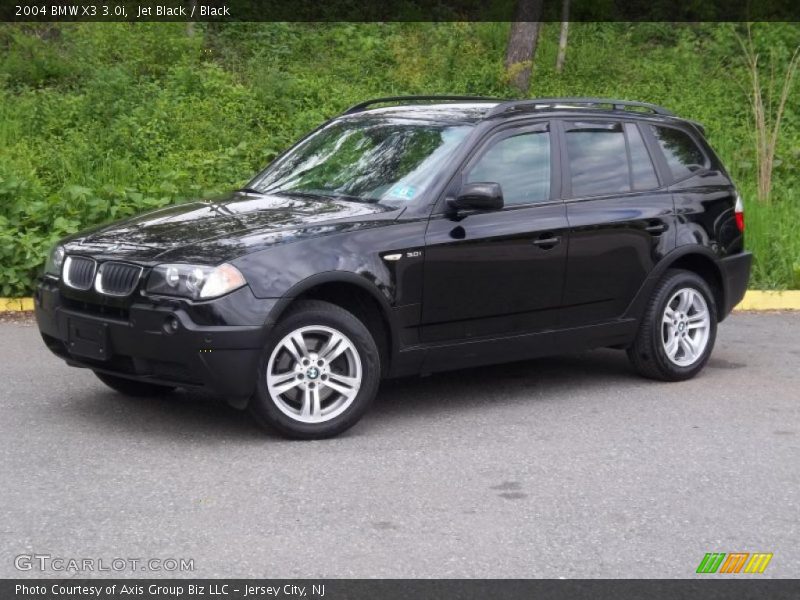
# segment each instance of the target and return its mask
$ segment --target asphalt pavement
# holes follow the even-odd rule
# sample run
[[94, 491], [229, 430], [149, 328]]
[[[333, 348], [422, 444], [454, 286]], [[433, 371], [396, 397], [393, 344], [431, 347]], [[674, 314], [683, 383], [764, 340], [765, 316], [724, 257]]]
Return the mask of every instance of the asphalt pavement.
[[691, 577], [706, 552], [770, 552], [775, 554], [763, 577], [797, 577], [800, 570], [800, 313], [739, 314], [721, 324], [715, 352], [705, 371], [693, 381], [674, 384], [646, 381], [632, 373], [623, 352], [604, 350], [384, 383], [373, 410], [349, 433], [328, 441], [292, 442], [263, 432], [244, 414], [196, 392], [151, 399], [127, 399], [104, 387], [89, 371], [69, 368], [47, 351], [31, 323], [0, 323], [0, 577], [64, 577], [68, 572], [15, 569], [15, 557], [34, 554], [77, 559], [193, 559], [193, 572], [83, 572], [79, 576], [310, 577], [619, 577], [656, 578]]

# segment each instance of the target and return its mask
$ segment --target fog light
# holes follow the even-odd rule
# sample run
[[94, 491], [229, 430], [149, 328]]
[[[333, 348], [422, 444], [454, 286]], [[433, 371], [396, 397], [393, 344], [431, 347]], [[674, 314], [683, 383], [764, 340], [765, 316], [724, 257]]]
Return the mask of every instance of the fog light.
[[171, 316], [165, 319], [163, 327], [165, 332], [169, 334], [172, 334], [178, 331], [180, 324], [178, 320], [175, 316]]

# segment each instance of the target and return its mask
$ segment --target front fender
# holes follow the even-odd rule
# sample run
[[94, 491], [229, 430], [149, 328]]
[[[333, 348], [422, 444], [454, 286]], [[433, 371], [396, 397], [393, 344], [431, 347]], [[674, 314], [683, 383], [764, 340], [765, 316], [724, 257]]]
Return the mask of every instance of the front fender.
[[294, 297], [309, 287], [313, 277], [329, 278], [329, 273], [351, 274], [356, 277], [344, 276], [357, 283], [366, 283], [377, 289], [382, 301], [393, 307], [420, 302], [423, 259], [404, 259], [394, 263], [382, 259], [386, 254], [404, 252], [422, 247], [424, 243], [425, 220], [415, 220], [386, 222], [341, 233], [320, 236], [273, 246], [231, 261], [245, 276], [256, 297], [263, 298], [275, 298]]

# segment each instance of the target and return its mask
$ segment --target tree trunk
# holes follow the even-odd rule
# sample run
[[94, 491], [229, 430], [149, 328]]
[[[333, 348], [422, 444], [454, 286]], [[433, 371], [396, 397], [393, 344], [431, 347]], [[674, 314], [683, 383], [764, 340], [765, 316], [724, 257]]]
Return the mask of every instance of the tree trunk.
[[538, 41], [543, 0], [517, 0], [515, 19], [511, 27], [508, 40], [505, 63], [510, 82], [518, 91], [524, 94], [528, 92], [533, 61]]
[[556, 65], [556, 71], [560, 74], [563, 70], [566, 54], [568, 39], [569, 15], [569, 0], [563, 0], [561, 29], [559, 43]]
[[[186, 31], [188, 36], [190, 37], [194, 35], [195, 29], [194, 20], [187, 20], [186, 25]], [[189, 15], [193, 14], [196, 10], [197, 4], [197, 0], [189, 0]]]

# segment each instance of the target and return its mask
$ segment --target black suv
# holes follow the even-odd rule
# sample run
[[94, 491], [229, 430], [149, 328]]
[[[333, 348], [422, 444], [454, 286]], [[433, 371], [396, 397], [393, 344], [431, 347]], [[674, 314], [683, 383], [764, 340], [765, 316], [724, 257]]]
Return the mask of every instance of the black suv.
[[625, 348], [637, 372], [661, 380], [686, 380], [703, 369], [714, 344], [717, 325], [744, 296], [752, 257], [743, 250], [743, 206], [730, 177], [704, 138], [703, 127], [651, 104], [594, 98], [563, 98], [511, 101], [466, 97], [379, 98], [353, 107], [309, 134], [241, 189], [225, 197], [173, 206], [70, 236], [52, 250], [36, 293], [36, 316], [45, 344], [70, 365], [92, 369], [105, 384], [127, 395], [157, 394], [180, 387], [201, 386], [226, 397], [233, 406], [248, 408], [260, 423], [301, 439], [339, 434], [358, 421], [375, 395], [381, 379], [500, 362], [597, 347]]

